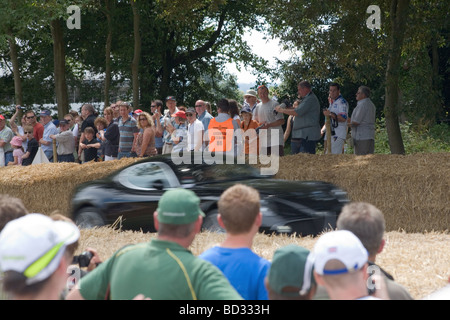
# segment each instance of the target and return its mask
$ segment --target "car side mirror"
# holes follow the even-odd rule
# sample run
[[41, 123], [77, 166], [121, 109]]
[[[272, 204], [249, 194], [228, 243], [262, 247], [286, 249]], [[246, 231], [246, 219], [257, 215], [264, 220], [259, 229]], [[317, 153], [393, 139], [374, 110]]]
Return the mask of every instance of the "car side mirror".
[[164, 188], [164, 184], [162, 180], [156, 180], [152, 183], [152, 187], [158, 190], [163, 190]]

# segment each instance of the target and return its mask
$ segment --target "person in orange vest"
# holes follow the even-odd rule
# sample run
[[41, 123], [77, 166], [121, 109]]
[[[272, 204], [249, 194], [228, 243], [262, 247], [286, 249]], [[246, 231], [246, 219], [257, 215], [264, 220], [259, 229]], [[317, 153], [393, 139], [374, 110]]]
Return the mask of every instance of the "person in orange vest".
[[234, 147], [237, 147], [242, 144], [239, 138], [234, 139], [235, 135], [234, 136], [235, 131], [240, 130], [238, 123], [234, 120], [233, 120], [229, 114], [229, 101], [226, 99], [221, 99], [217, 104], [218, 116], [211, 119], [208, 127], [208, 135], [210, 143], [209, 142], [208, 150], [211, 152], [237, 152], [241, 151]]
[[[252, 119], [252, 111], [249, 106], [245, 106], [241, 111], [242, 122], [241, 123], [241, 128], [244, 133], [244, 138], [245, 154], [259, 154], [259, 140], [257, 134], [257, 130], [259, 126], [258, 122]], [[249, 131], [246, 135], [245, 132], [252, 129], [255, 131]]]

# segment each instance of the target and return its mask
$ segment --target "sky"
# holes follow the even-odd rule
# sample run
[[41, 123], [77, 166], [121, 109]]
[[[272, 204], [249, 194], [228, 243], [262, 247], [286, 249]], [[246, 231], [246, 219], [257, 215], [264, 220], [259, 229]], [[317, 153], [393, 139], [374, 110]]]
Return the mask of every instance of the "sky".
[[[290, 57], [289, 53], [282, 50], [277, 39], [267, 39], [269, 40], [264, 39], [264, 34], [254, 30], [247, 32], [244, 36], [244, 40], [246, 40], [255, 53], [269, 61], [269, 64], [273, 66], [275, 65], [275, 61], [274, 57], [284, 60]], [[247, 83], [256, 84], [256, 77], [251, 74], [251, 69], [247, 70], [242, 67], [240, 73], [237, 69], [235, 63], [231, 64], [227, 64], [227, 70], [232, 74], [236, 74], [238, 79], [236, 83], [240, 83], [249, 84]]]

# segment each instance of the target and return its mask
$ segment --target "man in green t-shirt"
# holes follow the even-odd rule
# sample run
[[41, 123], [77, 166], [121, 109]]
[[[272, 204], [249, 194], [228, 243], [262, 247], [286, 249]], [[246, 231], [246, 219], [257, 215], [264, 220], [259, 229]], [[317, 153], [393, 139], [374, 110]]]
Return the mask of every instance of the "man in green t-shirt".
[[121, 249], [91, 272], [81, 279], [78, 286], [69, 293], [67, 299], [84, 299], [88, 300], [109, 299], [119, 300], [132, 299], [139, 295], [156, 300], [233, 300], [242, 298], [231, 285], [219, 269], [208, 262], [196, 257], [187, 249], [193, 241], [196, 234], [200, 232], [204, 215], [199, 206], [200, 201], [193, 191], [182, 189], [174, 189], [165, 192], [159, 202], [157, 210], [154, 214], [155, 227], [158, 231], [158, 236], [150, 242], [127, 246]]

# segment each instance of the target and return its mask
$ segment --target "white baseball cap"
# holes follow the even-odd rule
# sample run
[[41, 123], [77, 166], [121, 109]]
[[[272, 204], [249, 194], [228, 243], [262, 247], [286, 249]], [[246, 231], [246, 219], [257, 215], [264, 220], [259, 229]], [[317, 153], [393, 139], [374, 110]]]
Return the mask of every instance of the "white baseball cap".
[[6, 224], [0, 235], [0, 268], [3, 272], [10, 271], [15, 271], [21, 273], [27, 278], [26, 284], [30, 285], [47, 279], [58, 267], [61, 259], [65, 251], [66, 246], [76, 242], [80, 236], [80, 231], [76, 225], [65, 221], [55, 221], [47, 216], [41, 214], [31, 213], [20, 218], [13, 220]]
[[[335, 275], [355, 271], [360, 269], [368, 262], [368, 252], [357, 237], [352, 232], [345, 230], [340, 230], [327, 233], [321, 236], [317, 241], [314, 247], [314, 270], [320, 275]], [[337, 260], [341, 262], [345, 265], [345, 269], [329, 270], [325, 269], [325, 266], [329, 260]]]

